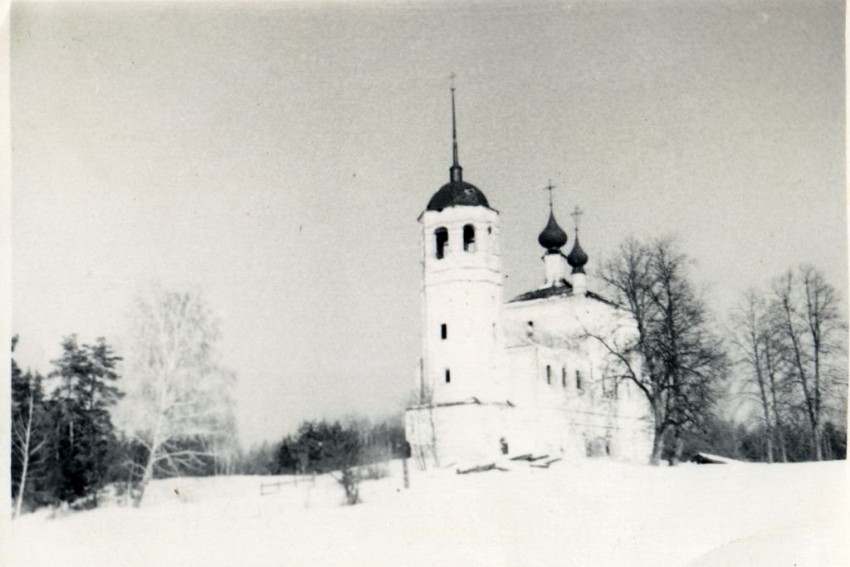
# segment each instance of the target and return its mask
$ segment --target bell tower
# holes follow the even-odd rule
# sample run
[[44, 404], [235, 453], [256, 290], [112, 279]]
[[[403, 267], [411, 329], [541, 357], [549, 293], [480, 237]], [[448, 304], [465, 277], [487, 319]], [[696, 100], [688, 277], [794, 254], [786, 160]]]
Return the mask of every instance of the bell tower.
[[458, 153], [454, 85], [451, 89], [453, 158], [448, 182], [433, 195], [419, 219], [421, 227], [422, 273], [422, 390], [433, 404], [486, 400], [495, 396], [502, 296], [502, 277], [498, 239], [499, 235], [498, 212], [491, 208], [483, 192], [463, 179], [463, 171], [458, 159]]

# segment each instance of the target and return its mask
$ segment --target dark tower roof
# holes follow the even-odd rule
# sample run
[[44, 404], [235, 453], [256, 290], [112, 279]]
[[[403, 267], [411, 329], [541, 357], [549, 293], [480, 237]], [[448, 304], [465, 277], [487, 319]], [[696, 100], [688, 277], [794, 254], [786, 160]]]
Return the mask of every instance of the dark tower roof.
[[584, 267], [588, 261], [588, 256], [581, 247], [579, 241], [578, 232], [576, 229], [575, 243], [571, 252], [567, 257], [567, 261], [572, 268], [572, 274], [580, 273], [584, 273]]
[[539, 244], [550, 252], [557, 253], [561, 247], [565, 245], [568, 239], [567, 235], [558, 224], [550, 208], [550, 214], [548, 222], [546, 226], [538, 237]]
[[490, 208], [486, 197], [478, 188], [462, 179], [462, 168], [459, 164], [456, 124], [455, 99], [454, 93], [455, 89], [453, 84], [451, 88], [452, 110], [452, 131], [453, 153], [453, 163], [450, 169], [450, 181], [438, 190], [429, 201], [425, 210], [440, 211], [448, 207], [459, 206], [481, 206]]
[[459, 206], [477, 206], [490, 207], [485, 195], [477, 188], [471, 184], [458, 179], [458, 182], [452, 181], [442, 186], [432, 197], [427, 206], [427, 210], [440, 211], [448, 207]]

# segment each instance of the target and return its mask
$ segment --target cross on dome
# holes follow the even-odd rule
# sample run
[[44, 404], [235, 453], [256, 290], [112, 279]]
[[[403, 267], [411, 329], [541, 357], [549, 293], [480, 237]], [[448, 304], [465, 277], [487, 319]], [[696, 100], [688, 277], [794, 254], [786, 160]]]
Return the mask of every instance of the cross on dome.
[[559, 225], [554, 217], [553, 208], [553, 189], [555, 188], [550, 179], [548, 184], [544, 189], [549, 192], [549, 201], [550, 213], [547, 225], [538, 237], [538, 241], [541, 246], [547, 250], [547, 253], [558, 254], [561, 247], [565, 245], [568, 239], [567, 235]]
[[578, 231], [580, 218], [585, 212], [577, 205], [573, 211], [570, 216], [573, 217], [576, 231]]
[[553, 185], [551, 179], [550, 179], [548, 185], [543, 189], [548, 191], [549, 193], [549, 201], [550, 213], [553, 209], [553, 190], [556, 186]]

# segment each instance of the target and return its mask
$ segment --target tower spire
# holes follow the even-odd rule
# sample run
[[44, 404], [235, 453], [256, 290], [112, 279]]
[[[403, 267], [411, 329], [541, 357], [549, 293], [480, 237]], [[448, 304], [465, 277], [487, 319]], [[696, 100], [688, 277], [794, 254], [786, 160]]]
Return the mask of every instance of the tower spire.
[[454, 82], [455, 78], [455, 74], [452, 72], [450, 76], [451, 86], [450, 86], [452, 105], [452, 133], [453, 155], [453, 163], [450, 172], [450, 179], [452, 183], [460, 183], [462, 180], [462, 169], [459, 164], [456, 122], [455, 93], [455, 86]]

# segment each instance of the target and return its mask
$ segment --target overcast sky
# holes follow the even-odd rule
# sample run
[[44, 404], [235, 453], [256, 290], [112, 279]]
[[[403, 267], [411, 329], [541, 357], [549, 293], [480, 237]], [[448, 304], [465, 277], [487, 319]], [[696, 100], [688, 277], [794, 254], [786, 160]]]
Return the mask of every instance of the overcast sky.
[[764, 286], [790, 266], [811, 261], [846, 298], [844, 6], [840, 1], [457, 3], [52, 4], [15, 2], [12, 7], [13, 331], [22, 335], [17, 356], [22, 365], [48, 372], [63, 335], [76, 332], [86, 341], [104, 335], [120, 352], [128, 346], [125, 330], [133, 297], [153, 280], [169, 287], [199, 289], [221, 318], [223, 360], [238, 374], [239, 427], [245, 443], [279, 438], [307, 418], [357, 413], [376, 416], [400, 410], [412, 388], [419, 355], [419, 212], [447, 178], [451, 161], [449, 73], [457, 73], [460, 158], [465, 178], [481, 189], [500, 214], [506, 300], [543, 283], [543, 269], [536, 237], [547, 221], [546, 183], [554, 181], [556, 215], [572, 237], [571, 209], [582, 206], [582, 246], [590, 254], [589, 272], [626, 237], [674, 234], [696, 263], [692, 276], [721, 318], [748, 286]]

